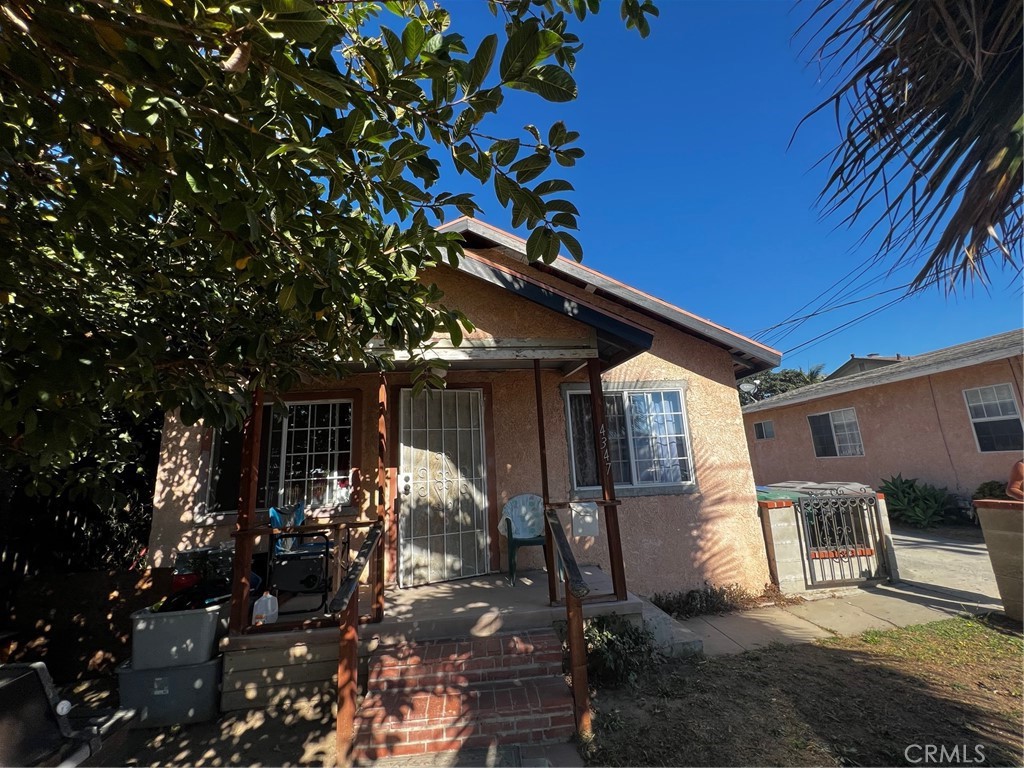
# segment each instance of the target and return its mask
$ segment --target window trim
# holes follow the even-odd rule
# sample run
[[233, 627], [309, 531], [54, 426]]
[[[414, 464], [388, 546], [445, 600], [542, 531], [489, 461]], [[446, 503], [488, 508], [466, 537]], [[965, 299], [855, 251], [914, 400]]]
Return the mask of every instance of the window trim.
[[[286, 406], [349, 402], [352, 407], [350, 471], [356, 473], [350, 501], [343, 509], [348, 510], [357, 508], [360, 504], [358, 500], [361, 496], [360, 490], [356, 484], [360, 475], [362, 448], [362, 428], [361, 415], [362, 391], [357, 389], [339, 389], [289, 393], [280, 396], [280, 401]], [[212, 489], [213, 456], [219, 429], [207, 428], [204, 434], [197, 469], [198, 479], [192, 516], [193, 527], [214, 526], [232, 522], [237, 518], [238, 510], [228, 510], [211, 513], [209, 509], [209, 496]], [[265, 514], [270, 507], [255, 507], [256, 514]], [[263, 476], [264, 469], [259, 465], [257, 481]], [[264, 407], [272, 407], [274, 403], [265, 403]], [[266, 430], [268, 437], [273, 430]]]
[[[349, 456], [350, 460], [349, 475], [351, 479], [353, 470], [357, 469], [356, 456], [357, 452], [355, 442], [355, 423], [357, 416], [355, 401], [352, 397], [340, 397], [308, 399], [289, 399], [286, 403], [287, 408], [306, 405], [331, 405], [347, 403], [351, 406], [351, 423], [349, 429], [350, 441]], [[276, 506], [280, 505], [280, 497], [283, 492], [284, 476], [286, 469], [285, 457], [286, 453], [289, 417], [286, 412], [283, 418], [280, 442], [281, 454], [281, 467], [279, 479], [278, 501], [270, 506]], [[257, 480], [257, 487], [259, 487], [259, 479], [263, 479], [263, 467], [260, 465]], [[269, 507], [257, 507], [257, 511], [267, 511]], [[350, 498], [350, 503], [342, 507], [353, 506]], [[273, 435], [272, 425], [268, 434]]]
[[[632, 476], [637, 477], [636, 461], [633, 450], [632, 431], [628, 416], [629, 411], [628, 396], [632, 394], [642, 394], [660, 392], [677, 392], [680, 397], [681, 414], [691, 479], [679, 482], [655, 483], [626, 483], [615, 482], [616, 495], [628, 496], [665, 495], [695, 492], [698, 486], [696, 477], [697, 473], [694, 459], [687, 405], [688, 384], [684, 381], [654, 381], [650, 382], [602, 382], [602, 396], [617, 395], [625, 400], [627, 450]], [[592, 394], [587, 383], [562, 384], [563, 400], [566, 429], [569, 479], [572, 493], [587, 496], [600, 492], [602, 486], [577, 486], [576, 482], [574, 445], [570, 404], [571, 395]]]
[[[774, 419], [766, 419], [758, 422], [753, 422], [754, 437], [756, 441], [762, 441], [773, 440], [777, 437], [774, 428]], [[770, 437], [764, 434], [764, 424], [771, 424], [771, 433], [772, 433]], [[757, 427], [762, 425], [762, 436], [758, 438], [757, 431]]]
[[[855, 406], [847, 406], [849, 407], [836, 408], [828, 411], [812, 413], [806, 415], [809, 432], [811, 439], [811, 447], [816, 459], [822, 460], [841, 459], [856, 459], [866, 457], [866, 448], [864, 440]], [[841, 455], [839, 452], [839, 442], [835, 430], [835, 425], [831, 414], [847, 410], [852, 411], [857, 425], [857, 429], [862, 453], [853, 455]], [[823, 416], [826, 415], [829, 417], [829, 423], [833, 441], [837, 452], [835, 456], [819, 456], [816, 451], [814, 443], [814, 435], [810, 420], [813, 416]]]
[[1016, 392], [1011, 382], [999, 382], [997, 383], [963, 389], [962, 393], [971, 431], [978, 453], [984, 455], [998, 453], [1020, 453], [1017, 449], [998, 450], [986, 451], [981, 449], [975, 424], [981, 422], [1011, 420], [1011, 416], [973, 418], [970, 409], [971, 405], [967, 398], [967, 392], [1003, 386], [1009, 387], [1011, 395], [1010, 403], [1012, 402], [1016, 411], [1016, 416], [1024, 431], [1024, 418], [1015, 396]]

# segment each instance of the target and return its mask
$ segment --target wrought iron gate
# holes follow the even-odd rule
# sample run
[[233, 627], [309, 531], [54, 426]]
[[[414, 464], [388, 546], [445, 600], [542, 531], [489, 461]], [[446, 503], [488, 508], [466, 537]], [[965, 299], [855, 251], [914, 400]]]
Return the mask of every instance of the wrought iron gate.
[[880, 577], [885, 573], [877, 514], [877, 500], [874, 494], [848, 494], [837, 491], [800, 498], [795, 503], [800, 521], [809, 583], [813, 586], [831, 585], [858, 582]]

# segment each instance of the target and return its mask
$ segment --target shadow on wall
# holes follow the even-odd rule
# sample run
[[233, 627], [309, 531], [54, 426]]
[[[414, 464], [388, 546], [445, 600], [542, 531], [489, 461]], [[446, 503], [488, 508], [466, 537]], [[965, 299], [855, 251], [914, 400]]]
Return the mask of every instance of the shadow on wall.
[[[770, 581], [766, 553], [749, 465], [739, 461], [725, 463], [704, 453], [697, 453], [695, 461], [698, 471], [699, 493], [642, 497], [625, 497], [618, 511], [627, 585], [631, 591], [642, 594], [664, 591], [700, 589], [707, 584], [724, 586], [736, 583], [751, 591], [758, 592]], [[607, 573], [611, 572], [604, 512], [599, 513], [599, 536], [572, 538], [571, 517], [567, 509], [558, 513], [580, 564], [598, 566]], [[541, 549], [532, 547], [521, 551], [518, 565], [523, 569], [544, 567]], [[507, 548], [503, 536], [500, 540], [502, 570], [507, 571]], [[749, 488], [741, 488], [732, 478], [749, 480]]]
[[160, 450], [160, 459], [154, 493], [154, 514], [149, 561], [153, 566], [166, 568], [173, 565], [173, 553], [180, 548], [202, 547], [213, 543], [217, 530], [215, 526], [194, 527], [194, 511], [200, 494], [202, 473], [209, 471], [210, 437], [204, 427], [185, 425], [174, 412], [167, 415]]
[[[627, 582], [632, 591], [644, 594], [665, 591], [700, 589], [709, 584], [720, 586], [738, 584], [756, 593], [770, 581], [763, 537], [749, 465], [740, 461], [726, 463], [698, 448], [695, 456], [699, 493], [655, 497], [625, 498], [619, 514]], [[576, 541], [577, 552], [582, 551], [580, 563], [594, 563], [609, 571], [605, 524], [602, 518], [600, 537]], [[641, 503], [651, 504], [651, 512], [639, 508]], [[744, 479], [749, 482], [749, 488], [741, 487]]]

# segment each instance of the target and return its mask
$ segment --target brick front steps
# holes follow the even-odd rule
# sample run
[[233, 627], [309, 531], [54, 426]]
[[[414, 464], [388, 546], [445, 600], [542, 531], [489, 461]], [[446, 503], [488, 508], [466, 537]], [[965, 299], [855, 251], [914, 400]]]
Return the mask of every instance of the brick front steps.
[[553, 631], [532, 631], [464, 641], [426, 641], [377, 650], [370, 659], [367, 693], [357, 716], [353, 757], [356, 761], [512, 744], [519, 745], [551, 743], [570, 740], [575, 728], [571, 694], [563, 676], [561, 642]]

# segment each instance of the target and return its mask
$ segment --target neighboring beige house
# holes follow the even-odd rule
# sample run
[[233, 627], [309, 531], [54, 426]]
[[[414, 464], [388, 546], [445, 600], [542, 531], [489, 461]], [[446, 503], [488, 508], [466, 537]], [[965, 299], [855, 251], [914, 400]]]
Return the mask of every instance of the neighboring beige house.
[[1023, 331], [1017, 330], [916, 356], [885, 359], [885, 364], [793, 390], [742, 408], [755, 478], [760, 485], [791, 480], [860, 482], [877, 488], [882, 481], [897, 474], [948, 488], [952, 492], [969, 497], [982, 482], [1007, 478], [1011, 465], [1022, 456], [1024, 441], [1021, 418], [1022, 357]]
[[[303, 499], [309, 506], [330, 505], [352, 519], [384, 518], [387, 553], [387, 581], [404, 586], [455, 579], [506, 569], [504, 539], [496, 532], [502, 505], [516, 494], [543, 492], [537, 401], [542, 400], [550, 500], [599, 498], [601, 489], [595, 465], [587, 365], [600, 364], [626, 579], [631, 590], [641, 593], [735, 583], [759, 591], [769, 579], [750, 463], [736, 391], [736, 378], [778, 366], [780, 353], [561, 257], [551, 265], [526, 263], [523, 240], [469, 218], [447, 225], [466, 238], [466, 257], [457, 268], [440, 267], [425, 277], [444, 289], [446, 305], [462, 309], [477, 327], [457, 349], [442, 338], [431, 353], [450, 362], [446, 390], [412, 394], [409, 371], [356, 374], [342, 381], [318, 381], [288, 395], [288, 416], [265, 414], [256, 509]], [[174, 551], [228, 540], [234, 524], [240, 462], [239, 435], [218, 435], [202, 426], [186, 426], [170, 413], [165, 425], [149, 553], [152, 566], [169, 566]], [[602, 524], [599, 535], [570, 538], [578, 561], [608, 568], [608, 538]], [[519, 570], [543, 564], [538, 547], [521, 552]]]

